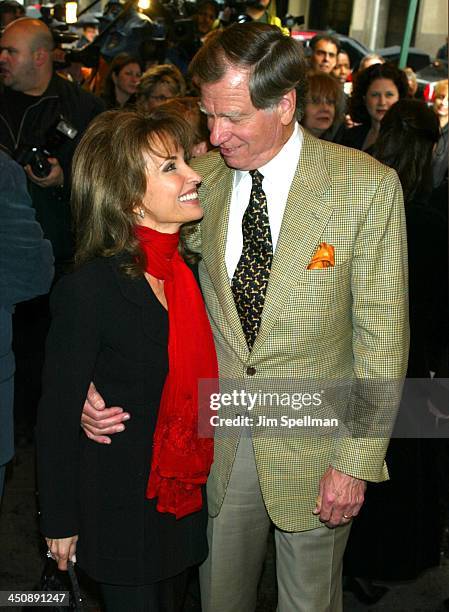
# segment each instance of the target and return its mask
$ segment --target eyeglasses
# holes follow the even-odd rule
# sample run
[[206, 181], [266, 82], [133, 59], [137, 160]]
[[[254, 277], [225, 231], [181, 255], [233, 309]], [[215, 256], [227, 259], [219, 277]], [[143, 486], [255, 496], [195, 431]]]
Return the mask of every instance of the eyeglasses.
[[334, 106], [336, 105], [336, 100], [334, 99], [323, 97], [322, 97], [313, 96], [309, 98], [308, 97], [307, 102], [314, 105], [319, 105], [324, 104]]

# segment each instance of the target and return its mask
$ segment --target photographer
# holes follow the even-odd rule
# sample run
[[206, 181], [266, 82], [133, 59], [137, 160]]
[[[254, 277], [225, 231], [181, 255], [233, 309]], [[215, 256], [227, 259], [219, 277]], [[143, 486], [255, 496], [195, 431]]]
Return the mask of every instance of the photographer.
[[175, 20], [174, 26], [170, 36], [171, 40], [166, 53], [166, 60], [178, 67], [183, 75], [187, 74], [188, 66], [192, 58], [202, 45], [205, 38], [218, 24], [217, 20], [219, 13], [219, 8], [215, 0], [200, 0], [196, 6], [196, 11], [190, 18]]
[[[64, 263], [70, 260], [73, 252], [69, 206], [71, 160], [75, 147], [87, 125], [104, 108], [100, 100], [53, 73], [52, 51], [54, 44], [50, 30], [42, 21], [24, 18], [15, 21], [6, 28], [1, 39], [0, 67], [4, 89], [0, 98], [0, 148], [12, 157], [21, 161], [27, 174], [30, 194], [36, 211], [37, 219], [42, 225], [45, 235], [52, 243], [59, 274]], [[50, 166], [37, 175], [30, 166], [33, 147], [48, 151], [49, 155], [41, 154]], [[56, 128], [62, 117], [65, 121], [65, 132]], [[49, 142], [59, 140], [53, 150], [49, 150]]]
[[[28, 179], [28, 187], [37, 220], [41, 225], [45, 236], [53, 245], [56, 277], [61, 275], [73, 256], [73, 243], [69, 202], [70, 196], [70, 167], [75, 147], [91, 120], [104, 109], [102, 102], [76, 85], [54, 74], [52, 55], [54, 45], [51, 31], [42, 21], [25, 18], [12, 22], [4, 29], [0, 44], [0, 66], [3, 89], [0, 96], [0, 149], [23, 165]], [[17, 363], [15, 412], [17, 432], [23, 443], [28, 444], [34, 422], [34, 413], [40, 393], [40, 383], [44, 344], [49, 322], [48, 295], [19, 305], [14, 316], [14, 338]]]

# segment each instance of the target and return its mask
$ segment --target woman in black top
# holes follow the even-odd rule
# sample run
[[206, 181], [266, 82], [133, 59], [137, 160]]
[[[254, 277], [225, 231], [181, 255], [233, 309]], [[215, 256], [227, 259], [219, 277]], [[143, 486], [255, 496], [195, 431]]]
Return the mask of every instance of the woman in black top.
[[136, 57], [123, 53], [115, 57], [110, 66], [102, 86], [101, 97], [105, 104], [106, 109], [111, 110], [126, 107], [131, 107], [135, 104], [136, 94], [142, 74], [142, 70], [140, 62]]
[[[203, 487], [211, 461], [212, 441], [197, 437], [197, 378], [216, 377], [216, 361], [211, 332], [196, 280], [176, 249], [181, 224], [201, 219], [203, 212], [198, 200], [197, 186], [202, 178], [184, 162], [184, 151], [190, 149], [190, 127], [174, 110], [157, 110], [145, 117], [135, 112], [113, 111], [102, 114], [90, 125], [75, 155], [73, 178], [73, 204], [78, 240], [76, 271], [60, 280], [51, 297], [53, 320], [47, 343], [42, 399], [39, 408], [37, 431], [41, 526], [51, 552], [62, 570], [75, 553], [80, 567], [101, 584], [107, 611], [140, 610], [180, 610], [187, 569], [203, 561], [207, 553], [205, 505]], [[122, 437], [109, 446], [89, 441], [79, 427], [82, 406], [91, 380], [109, 404], [124, 406], [133, 415]], [[174, 463], [173, 473], [163, 464], [171, 461], [170, 449], [182, 454], [181, 465]], [[171, 268], [164, 276], [151, 267], [156, 261]], [[159, 241], [173, 249], [159, 257]], [[184, 447], [177, 437], [178, 429], [187, 439]]]
[[409, 281], [410, 347], [407, 378], [395, 428], [385, 457], [391, 480], [380, 484], [368, 484], [364, 506], [352, 529], [345, 554], [345, 576], [358, 577], [351, 587], [368, 602], [372, 603], [383, 590], [371, 589], [365, 579], [386, 580], [414, 580], [424, 569], [438, 565], [440, 557], [441, 525], [438, 506], [448, 496], [439, 478], [445, 456], [444, 449], [445, 440], [423, 439], [428, 432], [438, 435], [430, 416], [427, 400], [431, 383], [430, 368], [436, 338], [447, 335], [447, 223], [442, 215], [429, 204], [432, 191], [432, 153], [439, 136], [438, 120], [424, 102], [404, 98], [389, 110], [382, 122], [379, 137], [371, 152], [375, 158], [396, 170], [403, 189], [407, 226]]
[[338, 141], [340, 144], [368, 152], [378, 137], [381, 121], [390, 107], [399, 100], [407, 97], [408, 83], [404, 72], [389, 62], [382, 64], [374, 64], [358, 73], [354, 82], [352, 95], [349, 104], [349, 113], [353, 122], [358, 125], [346, 129]]

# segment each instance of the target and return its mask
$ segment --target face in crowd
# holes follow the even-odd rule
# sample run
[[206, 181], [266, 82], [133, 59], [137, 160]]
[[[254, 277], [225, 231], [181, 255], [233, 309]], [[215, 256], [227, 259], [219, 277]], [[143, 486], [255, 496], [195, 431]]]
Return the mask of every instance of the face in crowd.
[[197, 18], [196, 19], [198, 32], [203, 36], [210, 32], [216, 18], [216, 12], [213, 6], [209, 4], [202, 5], [197, 14]]
[[343, 86], [348, 77], [351, 72], [350, 61], [349, 57], [347, 53], [342, 51], [337, 54], [336, 65], [332, 71], [333, 77], [334, 75]]
[[302, 122], [305, 128], [318, 137], [320, 136], [331, 127], [335, 119], [336, 107], [336, 101], [335, 99], [317, 95], [313, 95], [307, 99], [304, 115]]
[[324, 39], [317, 42], [311, 56], [312, 67], [317, 71], [327, 73], [331, 73], [335, 67], [337, 62], [337, 48], [335, 44], [330, 41]]
[[434, 93], [433, 102], [433, 110], [438, 117], [440, 123], [440, 127], [444, 127], [448, 122], [448, 80], [440, 82], [436, 85]]
[[399, 100], [399, 92], [394, 82], [389, 79], [380, 78], [373, 81], [368, 88], [365, 98], [366, 109], [372, 121], [379, 122], [382, 120], [389, 108]]
[[17, 91], [27, 92], [33, 86], [35, 79], [35, 73], [36, 61], [40, 62], [39, 52], [32, 49], [32, 40], [31, 35], [17, 27], [14, 23], [6, 29], [1, 38], [0, 68], [1, 78], [5, 86]]
[[123, 94], [130, 96], [136, 93], [142, 74], [139, 64], [132, 62], [122, 67], [118, 74], [112, 74], [112, 78], [116, 89]]

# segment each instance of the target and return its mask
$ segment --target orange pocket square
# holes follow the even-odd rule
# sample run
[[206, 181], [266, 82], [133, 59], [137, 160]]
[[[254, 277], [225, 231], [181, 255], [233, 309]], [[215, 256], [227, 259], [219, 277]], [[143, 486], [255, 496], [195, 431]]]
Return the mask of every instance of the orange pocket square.
[[324, 242], [319, 244], [319, 246], [315, 254], [307, 267], [310, 270], [327, 268], [334, 267], [335, 263], [334, 258], [334, 247], [331, 245]]

